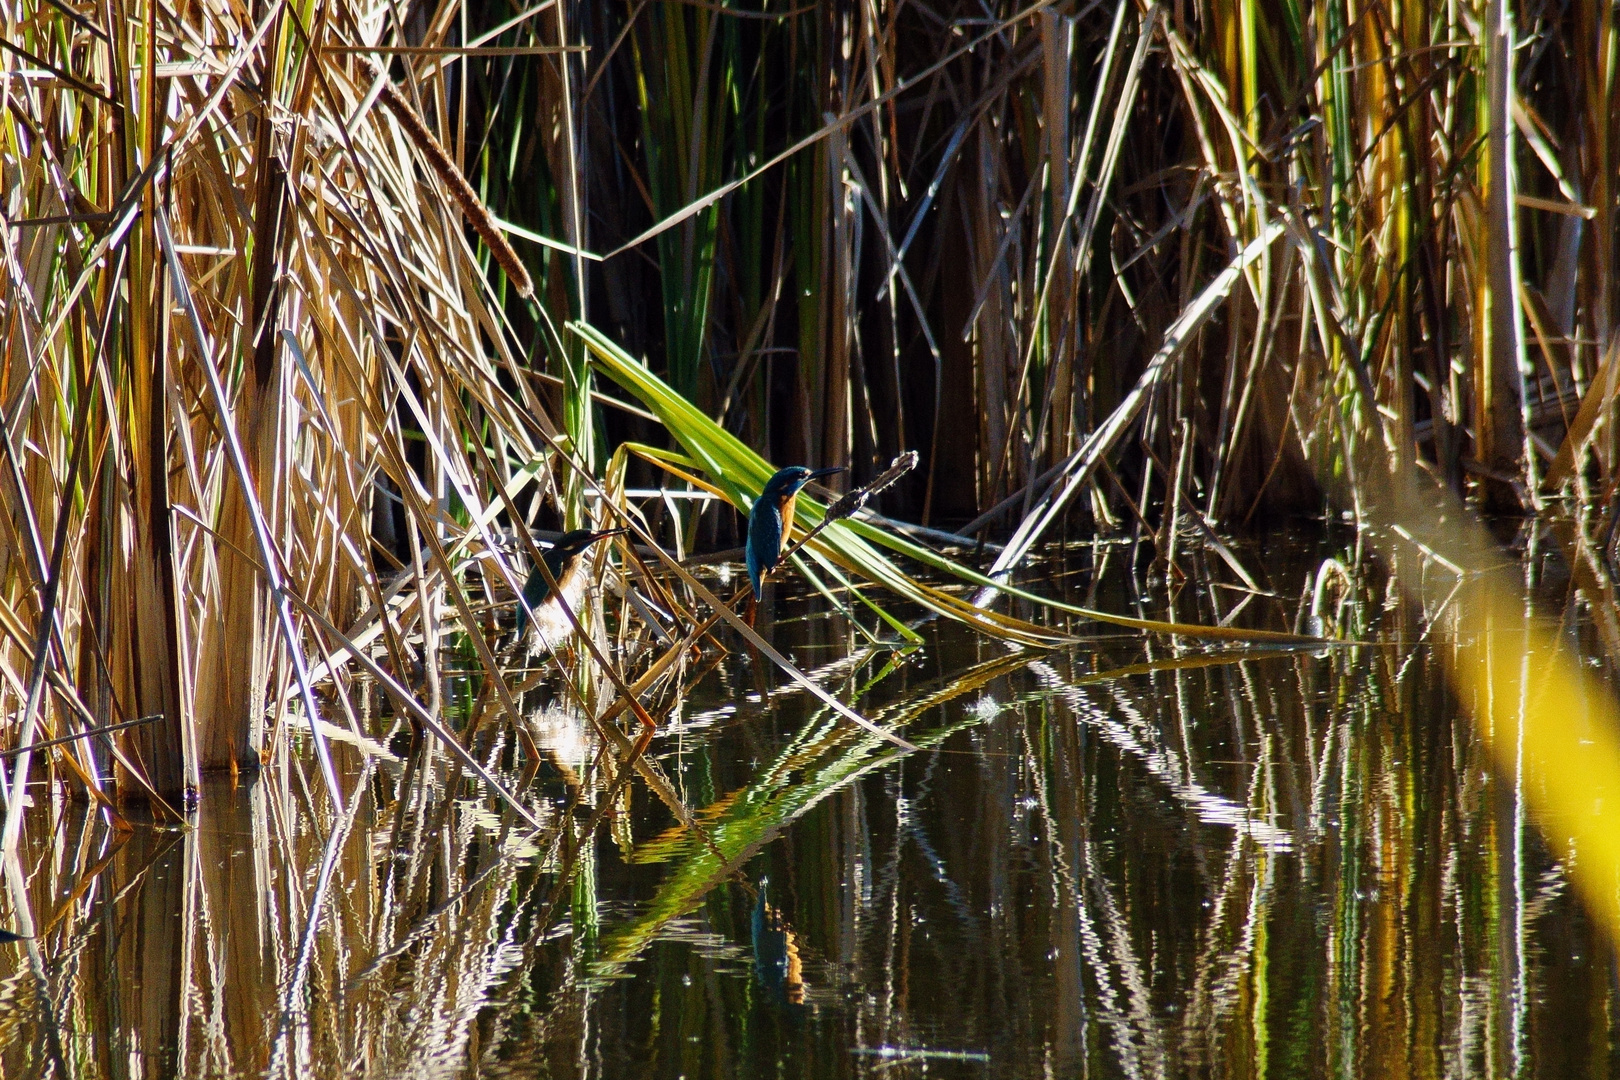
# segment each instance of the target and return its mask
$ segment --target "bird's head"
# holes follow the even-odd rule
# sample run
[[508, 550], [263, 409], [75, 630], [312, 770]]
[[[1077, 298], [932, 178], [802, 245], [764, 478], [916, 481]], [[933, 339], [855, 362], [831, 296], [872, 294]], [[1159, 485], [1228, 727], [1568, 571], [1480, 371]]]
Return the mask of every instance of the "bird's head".
[[582, 553], [599, 540], [624, 533], [626, 529], [621, 528], [601, 531], [573, 530], [563, 534], [544, 554], [547, 560], [558, 564]]
[[780, 504], [793, 497], [811, 480], [836, 474], [845, 470], [844, 466], [838, 466], [814, 470], [802, 465], [795, 465], [782, 468], [768, 480], [761, 494], [762, 500]]

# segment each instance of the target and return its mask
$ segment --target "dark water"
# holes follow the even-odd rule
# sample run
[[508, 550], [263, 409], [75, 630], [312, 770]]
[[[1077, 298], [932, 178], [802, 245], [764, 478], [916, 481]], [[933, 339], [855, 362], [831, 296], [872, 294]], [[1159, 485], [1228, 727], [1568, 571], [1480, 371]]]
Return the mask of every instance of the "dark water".
[[[1016, 652], [937, 622], [921, 624], [925, 646], [904, 655], [873, 647], [819, 597], [779, 596], [774, 637], [827, 688], [922, 748], [909, 756], [848, 726], [740, 651], [714, 664], [696, 660], [662, 700], [672, 715], [650, 751], [663, 780], [702, 828], [688, 830], [641, 776], [621, 783], [548, 682], [523, 694], [548, 762], [531, 777], [503, 770], [548, 826], [537, 838], [441, 755], [371, 760], [346, 747], [349, 817], [333, 815], [304, 745], [254, 783], [212, 785], [191, 833], [142, 829], [120, 839], [95, 815], [38, 787], [23, 850], [36, 947], [0, 946], [0, 1063], [4, 1076], [165, 1077], [303, 1076], [736, 1077], [1604, 1076], [1615, 1068], [1616, 971], [1610, 948], [1565, 885], [1570, 852], [1545, 849], [1509, 779], [1494, 777], [1414, 612], [1377, 582], [1326, 575], [1320, 611], [1367, 645], [1321, 653], [1184, 645], [1070, 623], [1087, 640], [1060, 652]], [[1271, 596], [1250, 597], [1216, 556], [1197, 552], [1171, 594], [1123, 549], [1080, 549], [1041, 567], [1031, 583], [1076, 601], [1163, 617], [1238, 624], [1291, 630], [1323, 558], [1348, 554], [1327, 541], [1238, 551]], [[1527, 573], [1543, 603], [1567, 603], [1567, 579], [1550, 556]], [[478, 746], [496, 769], [515, 761], [509, 737], [490, 719]], [[464, 720], [482, 709], [474, 684], [452, 680], [446, 697]], [[1569, 639], [1600, 651], [1579, 618]], [[391, 720], [361, 712], [377, 739]]]

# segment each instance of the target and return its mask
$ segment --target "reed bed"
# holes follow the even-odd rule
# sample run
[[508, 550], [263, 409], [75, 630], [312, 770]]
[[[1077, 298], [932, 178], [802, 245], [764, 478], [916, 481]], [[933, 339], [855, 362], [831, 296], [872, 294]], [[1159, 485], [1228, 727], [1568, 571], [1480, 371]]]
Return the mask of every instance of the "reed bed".
[[[1164, 535], [1184, 511], [1233, 529], [1268, 514], [1317, 509], [1359, 442], [1426, 469], [1497, 508], [1534, 508], [1571, 487], [1584, 497], [1608, 491], [1612, 394], [1604, 365], [1613, 330], [1616, 118], [1613, 13], [1603, 5], [1519, 11], [1507, 4], [1236, 3], [906, 4], [751, 11], [682, 4], [609, 5], [579, 14], [578, 35], [593, 48], [579, 144], [591, 250], [614, 256], [587, 269], [590, 320], [667, 376], [670, 386], [774, 460], [853, 463], [857, 482], [909, 447], [923, 451], [924, 468], [886, 502], [899, 516], [970, 532], [1026, 525], [1001, 563], [1008, 567], [1073, 506], [1104, 527], [1120, 521]], [[516, 127], [488, 160], [492, 186], [512, 185], [507, 161], [540, 161]], [[537, 85], [500, 60], [489, 92], [527, 112]], [[564, 277], [581, 268], [553, 250], [546, 263]], [[612, 430], [636, 430], [637, 421], [605, 413]]]
[[[903, 713], [870, 717], [771, 645], [686, 558], [726, 548], [774, 463], [847, 464], [857, 489], [914, 449], [922, 462], [855, 516], [828, 524], [793, 563], [871, 649], [912, 646], [929, 616], [1032, 650], [1065, 644], [1089, 618], [1175, 635], [1299, 645], [1300, 630], [1271, 617], [1155, 620], [1041, 598], [1011, 576], [1068, 528], [1127, 533], [1173, 587], [1205, 552], [1255, 595], [1254, 571], [1220, 538], [1288, 513], [1332, 511], [1411, 541], [1404, 586], [1474, 538], [1412, 528], [1433, 512], [1406, 485], [1415, 471], [1486, 509], [1543, 513], [1605, 598], [1616, 553], [1616, 187], [1620, 169], [1620, 28], [1608, 4], [1517, 10], [1503, 0], [1375, 6], [1247, 0], [737, 6], [681, 0], [539, 4], [75, 4], [18, 0], [0, 9], [4, 373], [0, 375], [0, 715], [9, 749], [0, 848], [14, 920], [28, 934], [45, 918], [20, 869], [28, 779], [48, 761], [52, 793], [92, 799], [120, 826], [131, 794], [179, 820], [213, 773], [278, 763], [319, 794], [322, 840], [310, 910], [320, 913], [343, 838], [376, 804], [354, 777], [411, 745], [478, 790], [508, 832], [563, 837], [528, 791], [544, 756], [525, 717], [504, 618], [539, 551], [534, 530], [625, 525], [557, 657], [568, 707], [592, 720], [610, 782], [583, 835], [589, 838], [637, 778], [701, 845], [690, 872], [701, 886], [747, 849], [763, 820], [704, 823], [646, 755], [689, 670], [741, 641], [842, 718], [839, 739], [867, 740], [820, 774], [832, 786], [908, 741]], [[278, 991], [301, 1001], [321, 961], [315, 916]], [[442, 666], [450, 656], [476, 692], [454, 706]], [[824, 521], [838, 487], [799, 503], [811, 526]], [[313, 1052], [287, 1028], [274, 1068]], [[351, 692], [358, 679], [388, 702], [367, 714]], [[401, 1039], [470, 1038], [426, 1027]]]
[[[466, 559], [492, 597], [509, 595], [537, 510], [568, 526], [608, 510], [592, 478], [622, 440], [689, 443], [692, 432], [631, 384], [644, 409], [620, 404], [592, 372], [610, 353], [644, 359], [681, 401], [769, 461], [850, 462], [858, 484], [913, 447], [923, 466], [880, 498], [882, 510], [972, 539], [1011, 532], [987, 573], [1000, 581], [1068, 520], [1135, 529], [1172, 561], [1179, 531], [1242, 527], [1258, 514], [1364, 504], [1370, 469], [1414, 463], [1492, 505], [1538, 508], [1567, 491], [1580, 512], [1604, 506], [1612, 463], [1615, 120], [1612, 13], [1580, 7], [1518, 20], [1507, 7], [1145, 3], [748, 10], [696, 4], [553, 5], [541, 12], [447, 3], [402, 24], [384, 7], [68, 11], [51, 5], [6, 10], [8, 542], [0, 552], [6, 710], [24, 743], [149, 716], [161, 720], [52, 752], [84, 787], [146, 788], [182, 803], [201, 769], [250, 767], [279, 753], [290, 710], [327, 758], [310, 671], [341, 671], [348, 637], [383, 643], [392, 672], [420, 668], [444, 634], [479, 625]], [[736, 518], [675, 509], [676, 546], [730, 542]], [[922, 595], [851, 550], [845, 538], [837, 567]], [[642, 455], [620, 482], [667, 487], [669, 474]], [[738, 476], [708, 476], [739, 509], [749, 497]]]
[[[0, 546], [3, 696], [18, 745], [143, 716], [161, 719], [130, 732], [55, 749], [52, 756], [87, 790], [146, 791], [183, 810], [202, 770], [253, 768], [286, 752], [289, 710], [301, 718], [332, 798], [339, 792], [323, 733], [332, 720], [353, 732], [354, 717], [315, 699], [312, 671], [332, 672], [351, 635], [371, 635], [394, 673], [431, 668], [452, 625], [478, 626], [465, 589], [470, 558], [510, 587], [511, 558], [529, 537], [505, 491], [522, 469], [544, 472], [551, 425], [503, 312], [502, 294], [529, 288], [483, 205], [427, 124], [444, 97], [410, 77], [397, 88], [371, 53], [357, 53], [374, 13], [267, 5], [252, 9], [113, 5], [85, 15], [59, 6], [14, 5], [5, 12], [6, 340], [6, 543]], [[482, 272], [473, 244], [482, 236], [514, 272], [496, 290]]]
[[[6, 921], [25, 937], [0, 993], [5, 1070], [122, 1076], [124, 1060], [183, 1075], [517, 1071], [645, 1036], [646, 997], [603, 1023], [603, 987], [680, 935], [732, 961], [689, 917], [740, 940], [754, 910], [797, 951], [797, 995], [855, 968], [867, 984], [903, 984], [913, 930], [902, 906], [904, 852], [969, 864], [1032, 820], [1051, 846], [1024, 888], [1055, 899], [1036, 920], [997, 914], [984, 932], [1062, 969], [1064, 992], [1031, 1011], [1058, 1032], [1050, 1062], [1084, 1062], [1073, 1017], [1092, 1008], [1126, 1073], [1250, 1052], [1375, 1070], [1380, 1046], [1417, 1046], [1426, 1070], [1459, 1075], [1527, 1053], [1537, 971], [1527, 929], [1569, 884], [1614, 929], [1615, 824], [1577, 801], [1619, 783], [1589, 746], [1612, 712], [1490, 564], [1481, 535], [1446, 525], [1458, 494], [1489, 510], [1540, 514], [1592, 611], [1598, 647], [1620, 665], [1615, 579], [1620, 28], [1613, 5], [1255, 0], [499, 3], [9, 1], [0, 6], [0, 333], [0, 721]], [[852, 465], [844, 490], [870, 483], [911, 449], [921, 464], [847, 520], [828, 521], [839, 485], [799, 500], [815, 535], [793, 564], [825, 601], [842, 659], [802, 668], [727, 600], [737, 582], [696, 563], [726, 549], [774, 464]], [[1191, 945], [1139, 932], [1179, 895], [1089, 829], [1113, 787], [1096, 778], [1099, 761], [1153, 783], [1213, 904]], [[503, 635], [540, 533], [630, 527], [597, 557], [597, 585], [536, 671]], [[1290, 851], [1333, 899], [1303, 1021], [1260, 1008], [1279, 855]], [[1013, 574], [1068, 528], [1131, 537], [1124, 575], [1170, 584], [1170, 611], [1116, 610], [1087, 597], [1026, 592]], [[954, 789], [978, 824], [933, 840], [901, 814], [902, 754], [965, 736], [1016, 764], [1005, 785]], [[1287, 607], [1233, 533], [1324, 507], [1371, 528]], [[788, 701], [803, 713], [747, 774], [680, 741], [773, 715]], [[633, 917], [599, 903], [598, 836], [665, 875]], [[738, 875], [794, 826], [817, 841], [764, 859], [805, 882], [795, 924]], [[1436, 709], [1424, 634], [1485, 735], [1447, 741], [1417, 719]], [[1063, 651], [1095, 619], [1160, 634], [1116, 670]], [[936, 680], [912, 683], [899, 656], [942, 618], [973, 638]], [[1227, 785], [1190, 703], [1226, 700], [1246, 773]], [[681, 1022], [726, 1028], [681, 964], [647, 980]], [[1178, 1023], [1156, 1015], [1148, 985], [1163, 946], [1194, 979]], [[731, 700], [690, 715], [688, 693], [737, 657], [739, 642], [779, 680], [723, 678]], [[171, 834], [201, 792], [235, 808], [251, 859], [205, 827]], [[731, 1065], [777, 1037], [730, 1000], [740, 1039], [712, 1050]], [[899, 1045], [913, 1017], [892, 996], [861, 1023]], [[877, 777], [894, 777], [893, 830], [864, 816]], [[1379, 650], [1297, 653], [1303, 635], [1378, 641]], [[1440, 796], [1411, 798], [1411, 755], [1444, 772]], [[1597, 778], [1548, 797], [1541, 779], [1576, 759]], [[968, 987], [986, 1002], [1041, 989], [1021, 977]], [[1271, 651], [1218, 657], [1180, 643], [1194, 635]], [[1299, 716], [1275, 717], [1276, 681], [1295, 683]], [[1369, 1017], [1392, 1041], [1333, 1039]], [[1532, 662], [1574, 696], [1533, 694]], [[1532, 809], [1553, 855], [1525, 854]], [[890, 876], [849, 893], [877, 852]], [[136, 934], [96, 920], [129, 902]], [[1374, 878], [1410, 904], [1376, 907]], [[1369, 587], [1369, 550], [1394, 574]], [[1594, 962], [1591, 1002], [1613, 993]], [[1006, 878], [968, 884], [1006, 900]], [[1425, 949], [1448, 926], [1443, 966]]]

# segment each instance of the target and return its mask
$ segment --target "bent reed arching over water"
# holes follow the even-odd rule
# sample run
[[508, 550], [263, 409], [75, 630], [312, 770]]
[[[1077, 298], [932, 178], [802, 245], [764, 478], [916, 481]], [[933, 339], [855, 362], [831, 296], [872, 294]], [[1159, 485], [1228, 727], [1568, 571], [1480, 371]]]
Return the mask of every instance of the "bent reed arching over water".
[[[1620, 777], [1619, 749], [1549, 721], [1526, 750], [1501, 734], [1541, 707], [1601, 718], [1613, 709], [1519, 601], [1466, 508], [1533, 519], [1537, 545], [1554, 538], [1603, 628], [1615, 627], [1620, 568], [1620, 19], [1613, 4], [1520, 5], [1492, 0], [1355, 5], [1347, 0], [995, 0], [506, 2], [15, 3], [0, 6], [3, 537], [0, 541], [0, 759], [9, 914], [43, 972], [55, 905], [29, 895], [18, 847], [45, 796], [90, 800], [119, 835], [143, 815], [185, 823], [208, 776], [308, 775], [332, 845], [375, 809], [365, 781], [396, 769], [474, 788], [499, 820], [572, 869], [600, 826], [634, 848], [624, 810], [639, 791], [705, 846], [705, 889], [737, 872], [753, 841], [716, 834], [657, 756], [691, 682], [746, 653], [763, 708], [790, 686], [866, 749], [837, 765], [837, 784], [926, 743], [899, 731], [918, 711], [864, 709], [858, 685], [777, 645], [775, 611], [729, 599], [734, 551], [757, 602], [765, 573], [804, 583], [893, 674], [932, 624], [1029, 651], [1068, 648], [1097, 621], [1166, 638], [1282, 650], [1322, 646], [1284, 613], [1243, 541], [1300, 514], [1352, 523], [1356, 560], [1376, 555], [1392, 584], [1459, 642], [1486, 628], [1521, 642], [1510, 655], [1465, 643], [1447, 669], [1501, 768], [1581, 760], [1595, 790]], [[1131, 542], [1131, 573], [1169, 594], [1163, 619], [1039, 581], [1042, 555], [1078, 538]], [[1620, 928], [1609, 851], [1583, 788], [1538, 803], [1550, 843], [1580, 842], [1579, 894]], [[536, 739], [536, 688], [600, 742], [604, 784], [590, 789]], [[579, 639], [529, 671], [498, 649], [513, 620], [522, 641], [558, 584], [567, 610], [544, 631]], [[1240, 606], [1206, 618], [1176, 615], [1192, 561], [1207, 557]], [[581, 833], [535, 801], [550, 768], [567, 776]], [[1567, 676], [1544, 702], [1507, 670], [1531, 655]], [[799, 491], [811, 477], [862, 497], [840, 510]], [[590, 906], [561, 873], [543, 910]], [[306, 992], [313, 927], [285, 999]], [[277, 1068], [300, 1031], [285, 1003]], [[953, 697], [981, 685], [959, 671], [945, 679]]]

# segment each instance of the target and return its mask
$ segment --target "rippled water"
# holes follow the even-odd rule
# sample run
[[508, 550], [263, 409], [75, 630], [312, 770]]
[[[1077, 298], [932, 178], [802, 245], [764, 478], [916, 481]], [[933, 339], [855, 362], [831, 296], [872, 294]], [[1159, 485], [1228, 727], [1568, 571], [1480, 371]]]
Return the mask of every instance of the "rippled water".
[[[1086, 640], [1063, 652], [1015, 652], [935, 622], [919, 626], [927, 644], [905, 655], [874, 647], [819, 597], [779, 596], [773, 635], [827, 687], [922, 748], [909, 756], [842, 723], [742, 652], [697, 662], [652, 752], [657, 775], [619, 778], [547, 681], [522, 695], [547, 764], [526, 777], [495, 719], [481, 720], [480, 750], [548, 825], [538, 838], [441, 754], [369, 760], [345, 747], [350, 817], [334, 817], [303, 748], [256, 782], [210, 784], [193, 831], [111, 832], [96, 815], [37, 786], [24, 847], [35, 941], [0, 947], [0, 1066], [5, 1076], [167, 1076], [992, 1077], [1605, 1075], [1615, 1064], [1616, 968], [1608, 945], [1565, 886], [1566, 851], [1547, 851], [1528, 823], [1511, 780], [1494, 778], [1414, 613], [1374, 582], [1341, 608], [1342, 581], [1325, 574], [1322, 610], [1369, 644], [1319, 653], [1175, 645], [1073, 623]], [[1173, 603], [1125, 548], [1080, 548], [1041, 567], [1034, 586], [1114, 610], [1218, 622], [1291, 629], [1331, 542], [1297, 540], [1239, 554], [1273, 596], [1178, 579]], [[1529, 571], [1542, 603], [1562, 603], [1566, 578], [1549, 557]], [[465, 678], [446, 687], [463, 724], [486, 705]], [[1202, 554], [1188, 563], [1212, 580], [1235, 581], [1220, 559]], [[700, 828], [684, 828], [669, 802], [689, 809]], [[361, 714], [378, 739], [389, 720]], [[1591, 636], [1572, 615], [1570, 642]]]

